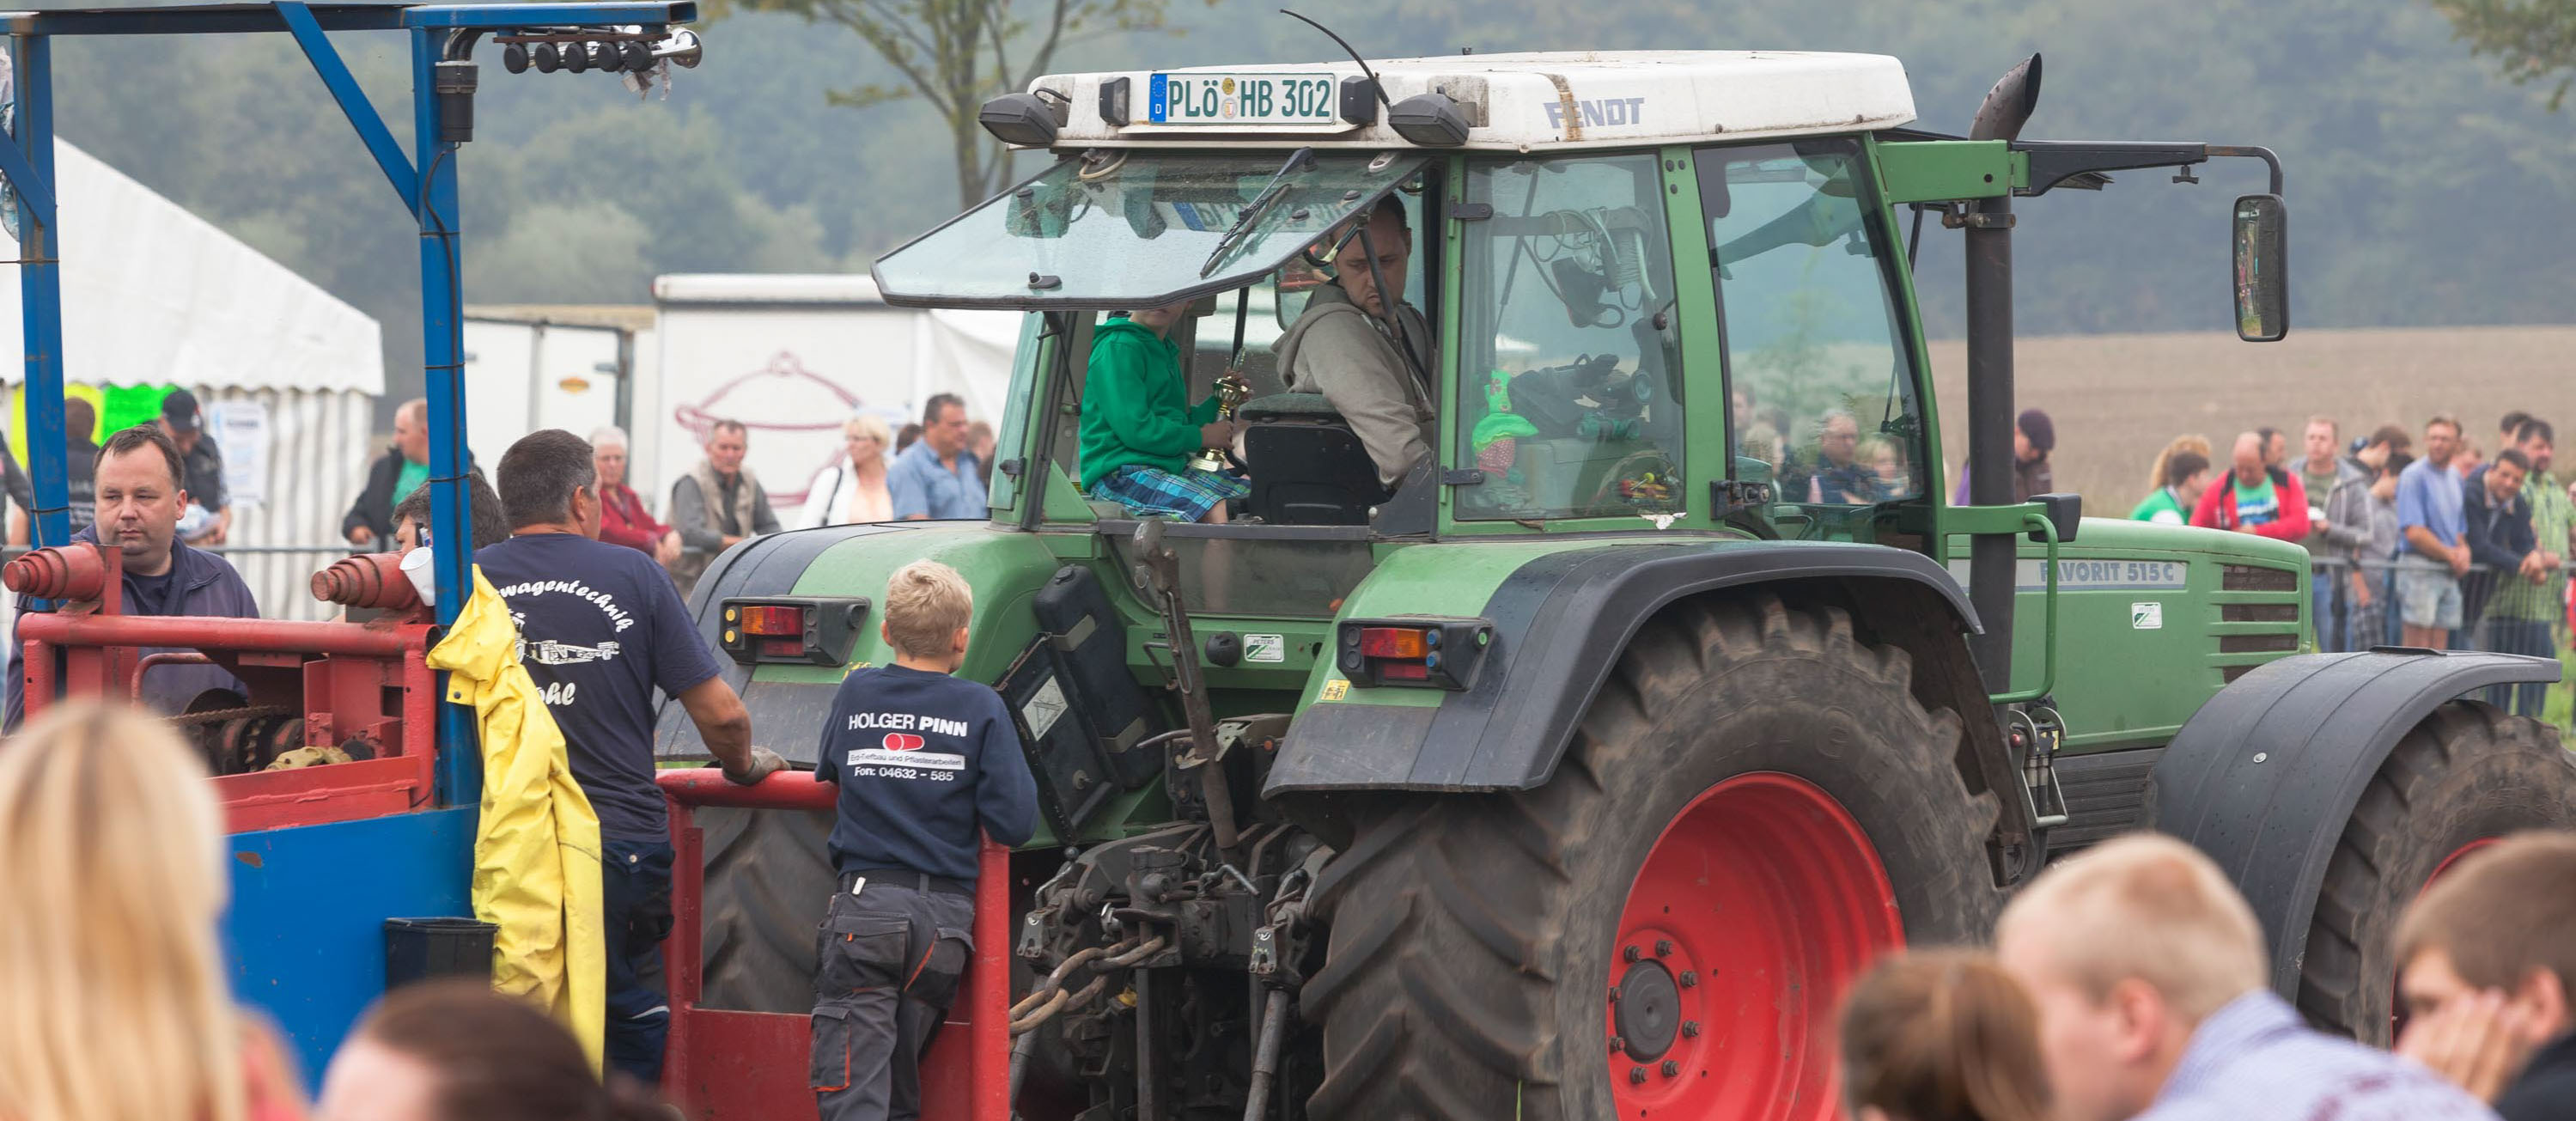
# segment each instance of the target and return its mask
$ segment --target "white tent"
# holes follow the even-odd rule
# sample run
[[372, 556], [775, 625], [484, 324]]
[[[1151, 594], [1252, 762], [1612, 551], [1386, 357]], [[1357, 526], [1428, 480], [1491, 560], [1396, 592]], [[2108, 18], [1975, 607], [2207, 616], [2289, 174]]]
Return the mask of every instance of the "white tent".
[[[66, 381], [87, 386], [183, 385], [197, 392], [226, 456], [233, 517], [230, 546], [317, 546], [305, 555], [237, 555], [235, 559], [270, 617], [315, 617], [320, 613], [305, 584], [340, 538], [339, 517], [363, 483], [373, 436], [373, 401], [385, 385], [380, 328], [374, 319], [70, 143], [57, 142], [55, 169], [62, 299], [62, 354]], [[24, 380], [20, 269], [0, 266], [0, 373], [14, 391]]]

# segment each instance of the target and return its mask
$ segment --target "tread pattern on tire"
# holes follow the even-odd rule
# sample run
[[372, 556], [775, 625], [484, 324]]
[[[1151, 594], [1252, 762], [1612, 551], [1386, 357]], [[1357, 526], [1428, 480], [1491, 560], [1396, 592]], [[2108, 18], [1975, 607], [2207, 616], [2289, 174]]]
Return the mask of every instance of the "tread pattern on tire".
[[2329, 863], [2304, 948], [2296, 1005], [2313, 1024], [2375, 1044], [2388, 1043], [2397, 967], [2390, 942], [2398, 916], [2443, 860], [2468, 842], [2521, 829], [2576, 827], [2576, 768], [2553, 728], [2476, 701], [2458, 700], [2442, 705], [2405, 735], [2378, 769], [2346, 824]]
[[816, 929], [837, 879], [826, 844], [833, 822], [833, 813], [700, 807], [694, 817], [702, 830], [705, 871], [702, 923], [704, 953], [702, 1006], [715, 1009], [802, 1014], [812, 1010]]
[[[1819, 767], [1834, 771], [1870, 805], [1947, 807], [1900, 823], [1897, 837], [1880, 837], [1911, 941], [1983, 938], [2001, 901], [1985, 869], [1983, 841], [1995, 818], [1993, 795], [1968, 796], [1954, 765], [1962, 725], [1952, 711], [1927, 712], [1912, 698], [1909, 654], [1856, 642], [1849, 617], [1837, 608], [1791, 607], [1767, 594], [1741, 600], [1684, 603], [1639, 633], [1592, 704], [1552, 781], [1530, 792], [1409, 798], [1376, 820], [1362, 822], [1352, 844], [1319, 875], [1314, 898], [1332, 924], [1329, 958], [1300, 994], [1307, 1019], [1323, 1024], [1327, 1076], [1308, 1107], [1314, 1118], [1571, 1121], [1604, 1115], [1607, 1087], [1583, 1084], [1603, 1068], [1597, 999], [1588, 1025], [1563, 987], [1594, 984], [1587, 967], [1606, 971], [1617, 915], [1635, 867], [1611, 869], [1613, 821], [1635, 815], [1637, 771], [1671, 762], [1651, 755], [1656, 740], [1742, 771]], [[1689, 731], [1661, 725], [1707, 687], [1794, 698], [1746, 705], [1738, 729], [1770, 734], [1746, 743], [1683, 742]], [[1817, 698], [1867, 699], [1876, 709], [1799, 738], [1798, 683], [1827, 679]], [[1899, 859], [1936, 869], [1908, 880], [1895, 877]], [[1841, 734], [1858, 726], [1874, 733], [1866, 744]], [[1606, 877], [1609, 920], [1598, 919]]]

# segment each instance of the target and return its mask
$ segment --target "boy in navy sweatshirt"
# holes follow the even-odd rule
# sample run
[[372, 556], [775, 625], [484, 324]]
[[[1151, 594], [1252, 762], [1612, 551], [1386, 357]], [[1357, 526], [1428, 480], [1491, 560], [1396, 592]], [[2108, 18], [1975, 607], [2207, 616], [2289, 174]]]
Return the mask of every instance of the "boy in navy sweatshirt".
[[965, 658], [972, 605], [971, 590], [954, 568], [919, 560], [897, 571], [888, 583], [881, 634], [897, 656], [892, 666], [862, 669], [844, 679], [822, 733], [815, 778], [839, 786], [838, 816], [828, 844], [840, 878], [820, 930], [810, 1079], [823, 1121], [908, 1121], [920, 1115], [918, 1059], [955, 995], [970, 952], [979, 828], [999, 843], [1016, 846], [1033, 835], [1037, 806], [1034, 780], [1002, 698], [990, 687], [950, 676]]

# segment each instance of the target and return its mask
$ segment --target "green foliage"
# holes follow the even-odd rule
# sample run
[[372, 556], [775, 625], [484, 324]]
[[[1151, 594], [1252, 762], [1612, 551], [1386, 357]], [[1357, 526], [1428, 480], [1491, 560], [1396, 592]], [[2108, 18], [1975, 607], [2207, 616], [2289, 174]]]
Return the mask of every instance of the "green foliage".
[[2451, 19], [2458, 37], [2470, 43], [2475, 54], [2496, 58], [2505, 75], [2518, 84], [2558, 78], [2548, 101], [2553, 110], [2560, 107], [2576, 78], [2576, 3], [2569, 0], [2433, 0], [2433, 6]]

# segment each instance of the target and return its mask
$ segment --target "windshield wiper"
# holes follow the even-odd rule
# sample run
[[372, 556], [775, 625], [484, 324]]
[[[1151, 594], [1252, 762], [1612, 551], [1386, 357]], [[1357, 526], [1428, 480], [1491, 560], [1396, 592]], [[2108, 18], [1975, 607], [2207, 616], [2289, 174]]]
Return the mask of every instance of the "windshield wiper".
[[1198, 274], [1203, 279], [1212, 273], [1241, 239], [1283, 196], [1288, 177], [1312, 164], [1315, 155], [1311, 147], [1297, 149], [1245, 207], [1211, 253]]

